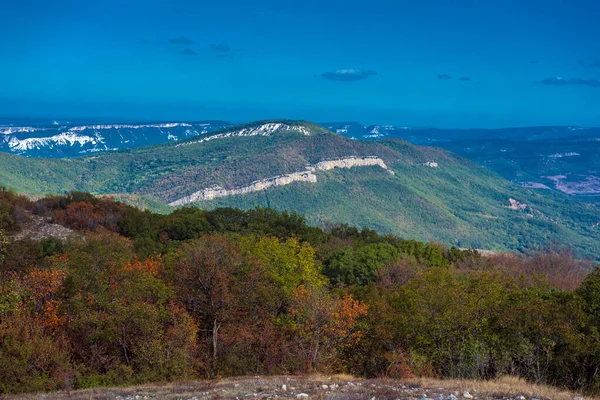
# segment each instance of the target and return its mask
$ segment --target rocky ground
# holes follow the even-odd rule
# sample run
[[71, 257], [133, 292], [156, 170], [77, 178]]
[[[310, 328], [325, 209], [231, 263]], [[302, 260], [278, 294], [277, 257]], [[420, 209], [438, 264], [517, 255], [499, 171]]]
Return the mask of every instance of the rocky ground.
[[29, 213], [20, 213], [17, 216], [18, 223], [21, 228], [20, 231], [11, 239], [16, 240], [29, 239], [37, 241], [49, 237], [54, 237], [65, 241], [73, 232], [72, 230], [57, 224], [51, 223], [49, 219]]
[[368, 380], [354, 378], [347, 376], [280, 376], [276, 377], [255, 377], [233, 378], [214, 381], [198, 381], [147, 385], [125, 388], [106, 388], [42, 394], [33, 394], [7, 397], [12, 400], [21, 399], [66, 399], [81, 400], [86, 399], [109, 400], [177, 399], [188, 400], [215, 399], [313, 399], [327, 400], [342, 399], [388, 400], [401, 399], [424, 400], [475, 400], [479, 399], [494, 400], [543, 400], [547, 399], [566, 400], [584, 400], [583, 397], [551, 387], [531, 385], [515, 378], [504, 378], [500, 380], [483, 382], [471, 381], [417, 379], [403, 380], [390, 380], [386, 379]]

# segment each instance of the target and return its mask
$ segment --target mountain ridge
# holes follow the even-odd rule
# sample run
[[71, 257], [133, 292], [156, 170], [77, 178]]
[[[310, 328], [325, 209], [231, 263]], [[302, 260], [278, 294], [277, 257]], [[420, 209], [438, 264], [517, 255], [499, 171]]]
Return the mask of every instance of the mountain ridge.
[[[598, 209], [570, 199], [556, 192], [540, 194], [539, 189], [519, 187], [477, 164], [439, 148], [417, 146], [397, 138], [369, 141], [352, 140], [332, 133], [314, 124], [299, 121], [296, 126], [302, 126], [314, 133], [310, 135], [287, 129], [278, 134], [244, 136], [234, 135], [204, 142], [193, 141], [185, 146], [169, 143], [73, 158], [28, 158], [2, 153], [0, 157], [0, 183], [18, 191], [36, 194], [59, 193], [76, 190], [128, 198], [147, 198], [143, 203], [165, 206], [214, 186], [232, 191], [279, 176], [301, 173], [321, 162], [344, 159], [378, 158], [389, 170], [377, 165], [366, 165], [359, 168], [330, 168], [311, 172], [314, 176], [280, 186], [261, 187], [256, 190], [189, 203], [203, 208], [226, 207], [250, 208], [260, 206], [299, 212], [312, 224], [347, 223], [356, 226], [369, 226], [378, 230], [421, 240], [438, 240], [451, 245], [496, 250], [520, 250], [545, 246], [548, 241], [568, 242], [580, 253], [597, 259], [594, 243], [600, 239]], [[510, 198], [526, 206], [521, 209], [511, 209]], [[259, 125], [272, 122], [260, 120]], [[237, 132], [247, 128], [242, 125]]]
[[390, 138], [399, 138], [418, 145], [431, 145], [440, 147], [470, 159], [492, 170], [507, 179], [524, 187], [555, 190], [593, 202], [600, 203], [600, 161], [596, 156], [600, 151], [600, 128], [572, 126], [549, 126], [490, 129], [451, 129], [387, 125], [365, 125], [355, 122], [334, 122], [318, 124], [286, 119], [272, 119], [236, 125], [223, 121], [124, 122], [116, 123], [93, 121], [83, 121], [79, 124], [63, 121], [22, 123], [27, 121], [0, 124], [0, 151], [32, 157], [70, 158], [110, 151], [123, 151], [133, 148], [170, 143], [181, 145], [196, 141], [208, 141], [235, 134], [239, 136], [270, 135], [270, 131], [260, 132], [255, 129], [265, 124], [287, 126], [288, 130], [299, 129], [299, 125], [310, 126], [313, 131], [322, 130], [322, 134], [331, 131], [351, 139], [375, 141]]

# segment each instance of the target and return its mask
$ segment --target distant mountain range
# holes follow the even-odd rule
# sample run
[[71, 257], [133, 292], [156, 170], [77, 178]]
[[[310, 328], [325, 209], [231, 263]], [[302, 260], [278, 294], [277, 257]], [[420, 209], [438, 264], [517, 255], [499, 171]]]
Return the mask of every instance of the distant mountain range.
[[205, 134], [232, 124], [221, 121], [205, 121], [192, 123], [184, 122], [150, 123], [126, 123], [112, 124], [108, 123], [74, 124], [68, 121], [54, 121], [50, 124], [41, 122], [25, 124], [8, 124], [0, 125], [0, 151], [32, 157], [74, 157], [98, 152], [111, 151], [158, 144], [171, 141], [176, 141]]
[[[171, 142], [71, 158], [39, 158], [0, 153], [0, 184], [21, 192], [33, 194], [59, 193], [74, 190], [113, 195], [119, 199], [156, 210], [168, 211], [172, 207], [195, 205], [207, 209], [222, 206], [249, 208], [259, 206], [299, 212], [312, 224], [346, 223], [357, 226], [368, 226], [381, 232], [392, 232], [408, 238], [441, 241], [450, 245], [496, 250], [521, 250], [539, 247], [555, 240], [569, 244], [580, 254], [599, 259], [597, 244], [600, 240], [600, 211], [596, 205], [584, 203], [556, 191], [515, 185], [489, 170], [440, 148], [416, 146], [398, 138], [383, 138], [376, 141], [352, 140], [316, 124], [301, 121], [273, 120], [215, 129], [211, 124], [204, 134], [197, 124], [155, 124], [87, 127], [83, 129], [60, 128], [79, 137], [88, 131], [90, 138], [107, 134], [122, 137], [138, 132], [137, 138], [145, 138], [140, 132], [162, 132], [163, 138], [178, 132], [182, 137]], [[81, 149], [94, 144], [74, 142], [72, 147]], [[5, 136], [32, 132], [10, 132], [4, 127]]]
[[[542, 189], [555, 189], [571, 195], [583, 196], [589, 201], [600, 201], [600, 136], [600, 128], [566, 127], [539, 127], [496, 129], [441, 129], [422, 127], [403, 127], [387, 125], [364, 125], [352, 122], [333, 122], [320, 125], [349, 139], [366, 140], [380, 140], [386, 138], [400, 138], [415, 144], [441, 147], [468, 158], [488, 168], [515, 183], [528, 187]], [[0, 121], [0, 151], [31, 157], [74, 157], [107, 151], [112, 151], [179, 141], [194, 137], [208, 138], [214, 132], [233, 124], [223, 121], [177, 122], [155, 123], [114, 123], [82, 121], [77, 122], [28, 120], [10, 121]]]
[[415, 144], [441, 147], [470, 159], [492, 170], [505, 178], [523, 186], [541, 189], [555, 189], [571, 195], [579, 196], [589, 201], [600, 201], [600, 128], [572, 127], [537, 127], [494, 129], [447, 129], [383, 126], [367, 126], [355, 123], [327, 123], [322, 125], [347, 137], [366, 140], [378, 140], [384, 138], [400, 138]]

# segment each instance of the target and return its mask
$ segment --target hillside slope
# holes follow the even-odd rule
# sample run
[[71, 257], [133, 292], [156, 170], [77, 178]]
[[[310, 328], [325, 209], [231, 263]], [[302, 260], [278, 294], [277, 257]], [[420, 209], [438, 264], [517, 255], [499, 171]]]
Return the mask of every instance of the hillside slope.
[[571, 195], [578, 196], [583, 200], [593, 202], [600, 202], [600, 162], [597, 156], [600, 151], [600, 128], [563, 126], [548, 126], [496, 129], [452, 129], [418, 128], [387, 126], [366, 126], [356, 123], [347, 122], [322, 124], [329, 129], [350, 138], [369, 140], [378, 140], [386, 138], [400, 138], [418, 145], [434, 145], [458, 154], [490, 169], [507, 179], [523, 186], [557, 190]]
[[[600, 178], [597, 173], [600, 166], [597, 155], [600, 150], [600, 128], [556, 126], [521, 127], [497, 129], [446, 129], [384, 125], [364, 125], [354, 122], [329, 122], [320, 125], [347, 138], [362, 140], [379, 140], [389, 138], [399, 138], [417, 145], [434, 145], [458, 154], [490, 169], [507, 179], [522, 186], [557, 190], [590, 202], [600, 202]], [[140, 122], [68, 121], [0, 120], [0, 151], [30, 157], [64, 158], [146, 146], [195, 138], [199, 141], [213, 140], [231, 132], [224, 131], [231, 123], [223, 121], [198, 121]]]
[[191, 139], [174, 143], [68, 159], [30, 159], [7, 154], [0, 154], [0, 184], [29, 194], [58, 193], [75, 190], [148, 199], [147, 204], [194, 204], [204, 208], [231, 206], [243, 208], [264, 206], [301, 212], [313, 224], [344, 222], [423, 240], [439, 240], [451, 245], [499, 250], [517, 250], [545, 245], [554, 240], [572, 245], [581, 254], [598, 258], [596, 244], [600, 238], [600, 214], [597, 208], [581, 203], [559, 193], [519, 187], [474, 163], [438, 148], [415, 146], [398, 139], [389, 139], [376, 142], [354, 141], [332, 133], [314, 124], [289, 121], [265, 121], [213, 132], [211, 140]]

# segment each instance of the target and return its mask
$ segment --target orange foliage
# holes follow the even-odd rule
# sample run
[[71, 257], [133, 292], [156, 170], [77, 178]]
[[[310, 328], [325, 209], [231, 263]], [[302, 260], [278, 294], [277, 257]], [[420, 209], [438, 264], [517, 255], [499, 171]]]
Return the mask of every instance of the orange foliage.
[[31, 294], [33, 302], [33, 309], [35, 321], [48, 328], [55, 329], [65, 324], [66, 318], [59, 313], [59, 299], [56, 298], [56, 294], [61, 287], [68, 273], [64, 270], [60, 269], [34, 269], [23, 276], [21, 282], [22, 288]]
[[402, 379], [408, 379], [415, 378], [416, 376], [407, 359], [402, 351], [398, 352], [390, 352], [385, 354], [385, 358], [390, 363], [385, 371], [385, 373], [381, 374], [384, 378]]
[[159, 255], [154, 258], [148, 258], [141, 262], [136, 255], [133, 261], [129, 262], [123, 266], [123, 270], [128, 271], [136, 271], [143, 272], [141, 271], [149, 272], [152, 276], [157, 276], [162, 267], [162, 262]]
[[58, 254], [53, 256], [53, 260], [58, 263], [64, 264], [69, 262], [69, 257], [68, 253], [64, 253], [62, 254]]
[[316, 368], [320, 358], [325, 354], [333, 355], [336, 351], [354, 346], [358, 343], [363, 335], [362, 330], [356, 329], [360, 319], [367, 315], [369, 306], [354, 299], [349, 294], [345, 294], [340, 298], [334, 298], [322, 289], [312, 290], [301, 284], [293, 293], [293, 303], [290, 309], [290, 314], [295, 318], [297, 334], [300, 341], [299, 346], [305, 350], [304, 356], [307, 370]]
[[346, 293], [341, 299], [336, 302], [331, 314], [330, 322], [325, 327], [325, 334], [332, 336], [346, 339], [343, 343], [344, 346], [351, 346], [357, 342], [361, 337], [363, 333], [361, 330], [354, 331], [352, 330], [358, 322], [359, 318], [366, 316], [369, 306], [353, 299], [352, 296]]

